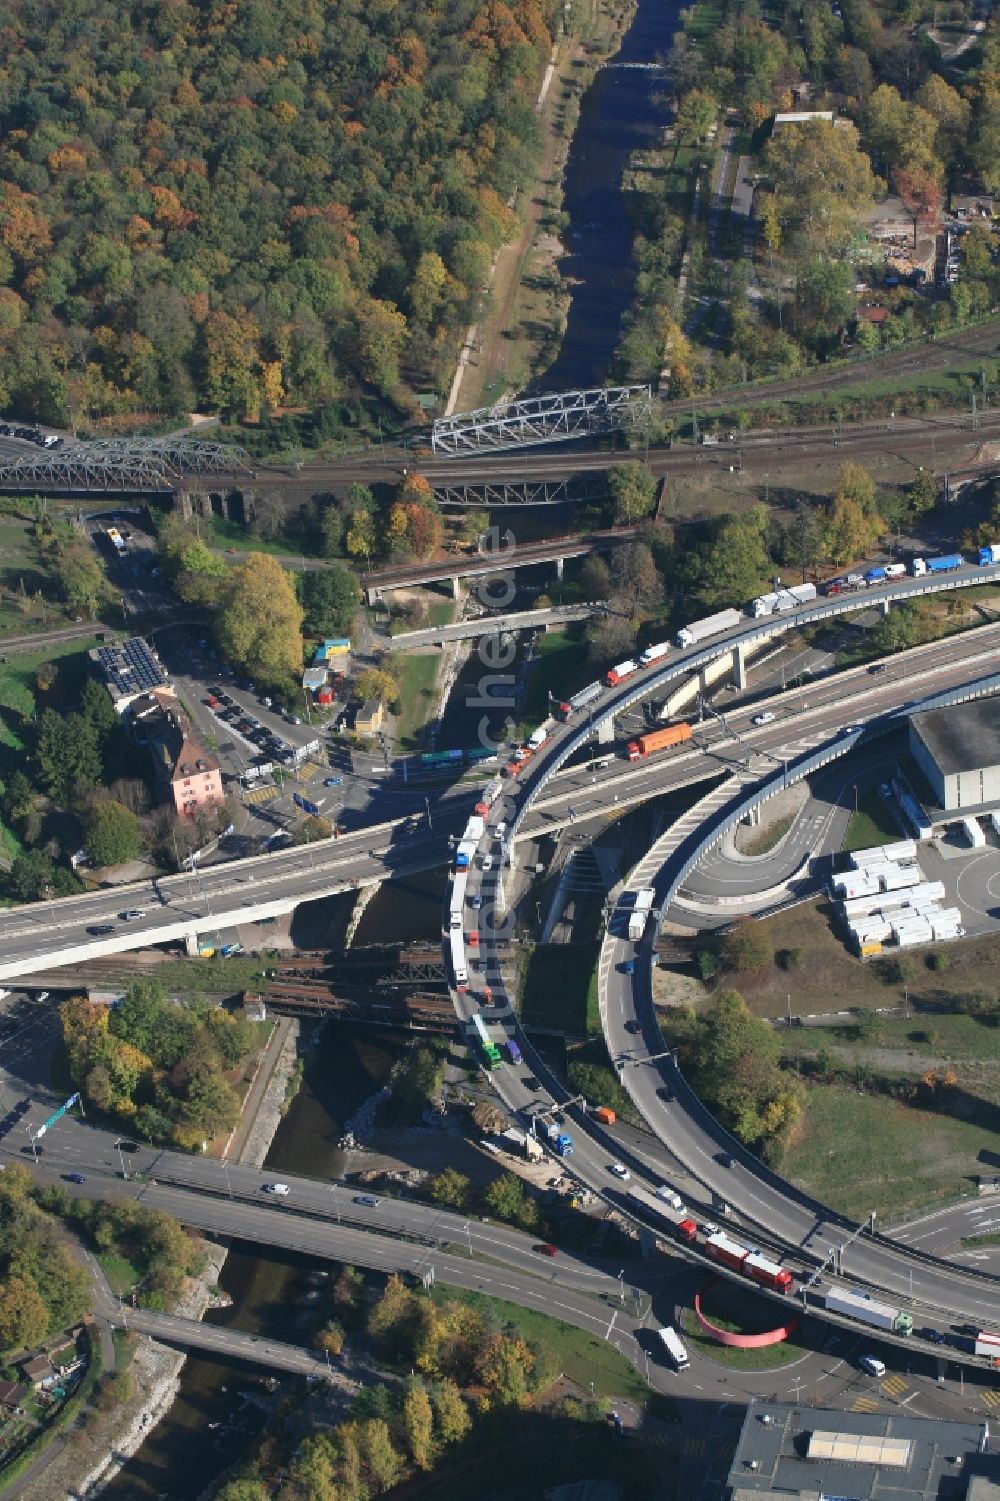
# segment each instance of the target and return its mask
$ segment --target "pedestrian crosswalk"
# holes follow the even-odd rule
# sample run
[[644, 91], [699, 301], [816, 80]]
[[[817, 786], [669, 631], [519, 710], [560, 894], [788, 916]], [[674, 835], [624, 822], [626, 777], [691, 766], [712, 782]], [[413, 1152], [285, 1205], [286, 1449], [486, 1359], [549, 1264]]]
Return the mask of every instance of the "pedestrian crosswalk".
[[304, 763], [297, 773], [299, 779], [305, 781], [310, 781], [320, 775], [325, 774], [327, 768], [320, 763], [311, 760]]
[[254, 788], [244, 792], [244, 802], [249, 805], [259, 805], [269, 802], [280, 795], [281, 789], [273, 784]]
[[866, 1396], [858, 1396], [855, 1400], [850, 1410], [854, 1412], [863, 1413], [873, 1413], [878, 1411], [880, 1404], [877, 1398]]
[[997, 1411], [1000, 1407], [1000, 1391], [991, 1390], [981, 1393], [979, 1400], [981, 1405], [992, 1411]]
[[685, 1457], [703, 1457], [706, 1451], [706, 1446], [707, 1442], [705, 1437], [693, 1436], [689, 1435], [684, 1438], [682, 1451]]
[[903, 1392], [907, 1390], [907, 1382], [903, 1377], [897, 1374], [893, 1374], [883, 1379], [881, 1386], [882, 1391], [894, 1397], [899, 1397]]

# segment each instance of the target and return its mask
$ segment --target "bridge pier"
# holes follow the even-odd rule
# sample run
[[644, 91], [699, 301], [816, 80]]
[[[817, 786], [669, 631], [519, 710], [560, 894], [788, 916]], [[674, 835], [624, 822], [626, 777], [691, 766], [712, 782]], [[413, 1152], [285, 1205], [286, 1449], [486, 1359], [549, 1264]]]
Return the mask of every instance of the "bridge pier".
[[613, 716], [611, 714], [597, 723], [597, 741], [599, 745], [612, 744], [615, 738], [614, 721]]
[[460, 581], [458, 575], [451, 577], [450, 582], [453, 600], [457, 601], [461, 598], [460, 589]]
[[198, 953], [198, 936], [197, 931], [192, 929], [184, 934], [185, 951], [188, 957], [197, 957]]
[[555, 560], [555, 575], [558, 582], [563, 582], [564, 574], [564, 559], [560, 557]]
[[732, 679], [736, 688], [741, 691], [745, 690], [747, 686], [746, 659], [744, 646], [741, 644], [734, 647], [731, 655], [732, 667]]
[[888, 616], [890, 612], [890, 599], [884, 599], [878, 602], [883, 616]]

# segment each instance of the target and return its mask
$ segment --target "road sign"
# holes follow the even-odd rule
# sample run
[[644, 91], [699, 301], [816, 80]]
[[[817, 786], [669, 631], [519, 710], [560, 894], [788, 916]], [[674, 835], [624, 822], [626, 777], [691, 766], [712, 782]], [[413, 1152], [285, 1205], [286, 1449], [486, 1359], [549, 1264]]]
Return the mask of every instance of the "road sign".
[[36, 1139], [45, 1135], [48, 1129], [52, 1126], [76, 1104], [80, 1101], [80, 1093], [74, 1093], [35, 1133]]

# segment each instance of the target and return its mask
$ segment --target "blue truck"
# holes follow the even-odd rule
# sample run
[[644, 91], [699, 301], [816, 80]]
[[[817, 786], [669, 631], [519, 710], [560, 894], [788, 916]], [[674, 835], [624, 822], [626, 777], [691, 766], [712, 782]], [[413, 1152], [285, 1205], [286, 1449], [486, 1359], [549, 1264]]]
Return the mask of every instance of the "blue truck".
[[558, 1126], [553, 1124], [547, 1127], [546, 1134], [549, 1147], [557, 1155], [564, 1157], [572, 1154], [573, 1149], [572, 1138], [567, 1134], [561, 1131]]
[[1000, 563], [1000, 544], [992, 544], [980, 547], [978, 561], [980, 566], [988, 566], [992, 564]]
[[927, 559], [915, 558], [912, 565], [914, 577], [919, 577], [925, 574], [937, 574], [957, 570], [965, 565], [965, 558], [960, 554], [951, 554]]

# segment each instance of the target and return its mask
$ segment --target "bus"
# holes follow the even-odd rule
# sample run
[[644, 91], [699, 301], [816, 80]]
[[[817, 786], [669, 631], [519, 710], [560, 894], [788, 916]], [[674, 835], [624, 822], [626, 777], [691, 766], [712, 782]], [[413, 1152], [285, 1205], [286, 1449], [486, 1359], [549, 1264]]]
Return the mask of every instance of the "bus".
[[668, 1326], [658, 1329], [658, 1335], [661, 1342], [671, 1363], [679, 1373], [689, 1368], [689, 1358], [685, 1347], [673, 1327]]

